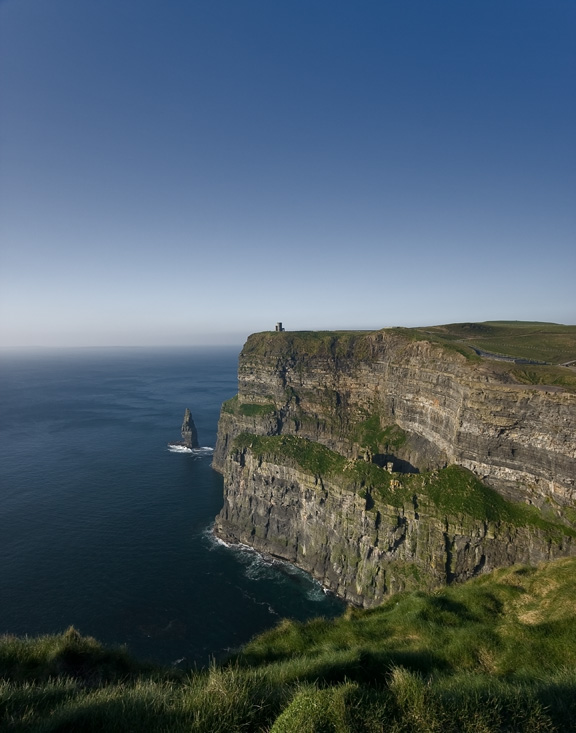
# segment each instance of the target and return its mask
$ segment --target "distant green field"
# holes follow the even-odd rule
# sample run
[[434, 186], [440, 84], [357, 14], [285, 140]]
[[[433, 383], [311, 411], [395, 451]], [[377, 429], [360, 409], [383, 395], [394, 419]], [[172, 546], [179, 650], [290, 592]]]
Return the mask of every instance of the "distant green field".
[[432, 335], [449, 342], [455, 342], [488, 352], [512, 357], [544, 362], [554, 365], [576, 360], [576, 326], [550, 323], [511, 321], [491, 321], [493, 322], [451, 324], [413, 329], [424, 335]]

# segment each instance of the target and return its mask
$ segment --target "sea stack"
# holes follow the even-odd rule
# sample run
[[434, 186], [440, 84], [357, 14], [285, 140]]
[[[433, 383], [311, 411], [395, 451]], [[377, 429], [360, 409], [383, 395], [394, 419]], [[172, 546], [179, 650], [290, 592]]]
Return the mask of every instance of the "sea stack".
[[182, 444], [186, 447], [192, 449], [199, 447], [197, 432], [190, 409], [186, 408], [181, 430], [182, 440]]

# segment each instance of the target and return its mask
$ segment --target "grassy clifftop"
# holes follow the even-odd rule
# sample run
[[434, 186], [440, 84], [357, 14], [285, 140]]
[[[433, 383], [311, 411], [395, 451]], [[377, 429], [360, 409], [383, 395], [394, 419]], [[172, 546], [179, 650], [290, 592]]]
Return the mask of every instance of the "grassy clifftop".
[[252, 335], [245, 347], [245, 353], [261, 353], [276, 349], [284, 351], [290, 348], [310, 354], [352, 355], [367, 350], [364, 342], [379, 333], [393, 335], [411, 340], [428, 340], [446, 345], [462, 345], [463, 349], [479, 350], [498, 355], [543, 362], [554, 365], [576, 361], [576, 326], [541, 322], [503, 321], [488, 321], [477, 323], [460, 323], [414, 328], [387, 328], [380, 331], [324, 331], [264, 332]]
[[284, 332], [263, 332], [250, 335], [242, 351], [244, 356], [283, 355], [294, 353], [309, 356], [366, 357], [369, 353], [369, 337], [374, 332], [354, 331], [286, 331]]
[[110, 651], [72, 630], [61, 636], [22, 640], [7, 636], [0, 640], [0, 728], [4, 731], [194, 731], [215, 733], [236, 731], [309, 732], [484, 732], [495, 731], [544, 732], [573, 730], [576, 711], [576, 559], [565, 559], [536, 568], [515, 567], [497, 571], [463, 585], [446, 588], [433, 594], [405, 593], [394, 597], [380, 607], [366, 611], [354, 609], [335, 621], [317, 620], [303, 624], [284, 621], [276, 628], [256, 638], [227, 663], [205, 670], [180, 673], [139, 665], [121, 651]]
[[[378, 331], [329, 331], [263, 332], [250, 336], [243, 350], [244, 356], [285, 355], [291, 353], [309, 356], [368, 359], [375, 358], [375, 344], [379, 335], [410, 341], [429, 341], [441, 346], [449, 353], [457, 352], [472, 362], [489, 359], [494, 371], [509, 373], [519, 384], [550, 385], [576, 392], [576, 326], [550, 323], [511, 321], [493, 321], [478, 323], [462, 323], [414, 328], [389, 328]], [[507, 358], [509, 362], [496, 360], [500, 357]]]

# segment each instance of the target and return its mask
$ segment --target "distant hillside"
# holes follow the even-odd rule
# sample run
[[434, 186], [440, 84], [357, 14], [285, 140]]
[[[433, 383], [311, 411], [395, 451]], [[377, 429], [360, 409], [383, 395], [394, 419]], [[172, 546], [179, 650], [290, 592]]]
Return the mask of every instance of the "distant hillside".
[[534, 568], [514, 566], [432, 594], [417, 592], [400, 594], [373, 610], [352, 609], [335, 621], [319, 619], [303, 624], [287, 621], [255, 639], [226, 663], [199, 671], [179, 672], [138, 664], [122, 651], [107, 650], [72, 629], [62, 635], [35, 639], [0, 638], [0, 730], [7, 732], [169, 732], [228, 733], [239, 731], [282, 733], [430, 733], [434, 731], [445, 733], [551, 733], [574, 730], [576, 712], [576, 559], [566, 559]]
[[490, 361], [494, 370], [508, 374], [520, 384], [558, 387], [576, 393], [576, 326], [540, 322], [494, 321], [478, 323], [461, 323], [415, 328], [384, 329], [384, 331], [396, 331], [414, 340], [430, 341], [458, 351], [470, 359], [476, 358]]
[[553, 365], [560, 365], [576, 360], [576, 326], [539, 322], [503, 321], [476, 323], [462, 323], [413, 329], [427, 336], [434, 335], [447, 341], [459, 343], [474, 349], [515, 358], [544, 362]]

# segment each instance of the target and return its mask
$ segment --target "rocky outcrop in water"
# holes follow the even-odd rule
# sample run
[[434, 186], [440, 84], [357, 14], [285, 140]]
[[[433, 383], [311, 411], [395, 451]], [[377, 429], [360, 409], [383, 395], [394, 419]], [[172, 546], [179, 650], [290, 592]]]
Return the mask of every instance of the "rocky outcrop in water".
[[188, 448], [193, 449], [199, 447], [197, 432], [190, 409], [186, 408], [181, 430], [182, 440], [182, 445]]
[[169, 448], [176, 451], [188, 452], [199, 447], [197, 432], [190, 409], [186, 408], [182, 425], [181, 430], [182, 441], [168, 443]]
[[239, 359], [239, 395], [222, 407], [214, 464], [225, 478], [225, 502], [214, 531], [228, 541], [240, 541], [297, 563], [345, 598], [368, 605], [403, 587], [427, 587], [466, 578], [497, 566], [520, 562], [533, 562], [575, 552], [573, 521], [576, 516], [576, 395], [560, 388], [519, 384], [506, 365], [485, 361], [441, 344], [412, 338], [409, 332], [393, 329], [370, 334], [260, 333], [249, 338]]

